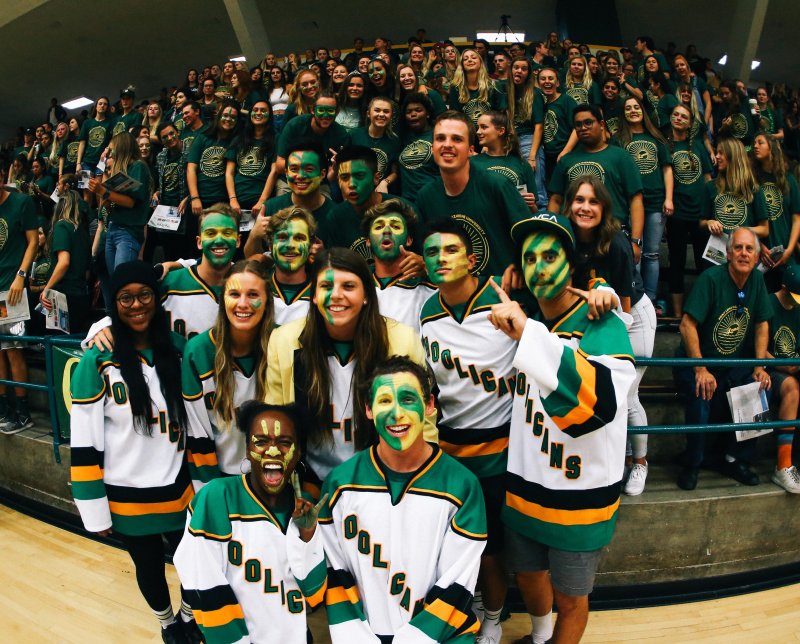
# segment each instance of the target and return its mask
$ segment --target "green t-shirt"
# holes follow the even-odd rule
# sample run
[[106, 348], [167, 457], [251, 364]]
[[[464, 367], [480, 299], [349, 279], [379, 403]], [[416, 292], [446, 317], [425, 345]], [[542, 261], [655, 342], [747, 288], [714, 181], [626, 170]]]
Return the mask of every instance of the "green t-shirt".
[[570, 96], [578, 105], [583, 104], [590, 104], [600, 106], [602, 103], [602, 94], [599, 85], [593, 81], [588, 89], [581, 84], [577, 84], [567, 81], [562, 87], [564, 92]]
[[67, 144], [62, 145], [59, 155], [64, 157], [64, 173], [74, 173], [77, 162], [77, 155], [80, 142], [76, 139], [72, 140], [68, 140]]
[[78, 140], [86, 142], [82, 162], [92, 165], [96, 165], [103, 151], [106, 147], [111, 137], [111, 133], [115, 122], [112, 118], [107, 118], [101, 121], [91, 118], [82, 124]]
[[70, 262], [67, 271], [58, 283], [54, 286], [55, 290], [71, 296], [87, 295], [88, 291], [86, 275], [90, 264], [90, 252], [91, 246], [87, 230], [80, 226], [76, 227], [71, 223], [65, 220], [60, 220], [54, 225], [48, 279], [55, 269], [59, 252], [64, 251], [68, 252]]
[[549, 192], [564, 196], [570, 183], [576, 178], [583, 175], [592, 175], [601, 180], [609, 191], [612, 198], [614, 216], [624, 224], [630, 224], [630, 213], [629, 202], [632, 197], [643, 190], [641, 175], [638, 168], [629, 154], [617, 146], [609, 146], [597, 152], [589, 153], [579, 144], [573, 151], [561, 158], [553, 172], [548, 188]]
[[19, 146], [15, 148], [14, 153], [14, 158], [15, 158], [21, 155], [27, 156], [32, 146], [26, 146], [22, 145], [24, 146]]
[[390, 171], [392, 166], [397, 160], [401, 150], [401, 143], [398, 137], [385, 135], [379, 138], [374, 138], [368, 134], [368, 126], [363, 126], [350, 131], [351, 143], [354, 145], [369, 147], [376, 153], [378, 161], [378, 170], [379, 176], [382, 180]]
[[690, 151], [688, 139], [683, 141], [675, 141], [673, 145], [672, 156], [674, 183], [673, 199], [674, 203], [674, 212], [673, 217], [677, 219], [696, 221], [701, 218], [706, 197], [704, 174], [711, 174], [713, 166], [707, 150], [700, 140], [693, 139]]
[[433, 130], [428, 130], [420, 134], [412, 134], [404, 140], [398, 159], [400, 167], [401, 187], [401, 196], [410, 202], [415, 202], [421, 189], [440, 176], [439, 171], [432, 154], [432, 142]]
[[649, 54], [643, 57], [637, 68], [637, 78], [639, 83], [643, 82], [647, 75], [647, 71], [645, 67], [645, 62], [651, 55], [657, 59], [660, 71], [663, 73], [670, 73], [670, 66], [662, 53], [658, 52], [653, 52], [653, 54]]
[[800, 344], [797, 339], [800, 335], [800, 305], [796, 305], [790, 310], [785, 309], [778, 299], [777, 294], [771, 294], [768, 298], [772, 307], [773, 315], [770, 324], [769, 351], [771, 355], [777, 358], [800, 358]]
[[788, 246], [794, 215], [800, 215], [800, 191], [797, 182], [792, 174], [787, 173], [786, 177], [789, 189], [788, 194], [783, 194], [775, 182], [774, 176], [768, 175], [761, 177], [759, 190], [763, 195], [766, 206], [769, 222], [768, 247], [772, 248], [779, 245]]
[[289, 123], [285, 122], [277, 144], [277, 156], [286, 158], [288, 149], [296, 142], [305, 139], [317, 140], [328, 155], [329, 149], [338, 150], [350, 144], [350, 136], [345, 128], [336, 122], [332, 123], [325, 133], [321, 136], [313, 132], [311, 124], [313, 115], [308, 114], [295, 117]]
[[459, 223], [470, 237], [477, 260], [474, 273], [478, 275], [502, 275], [504, 271], [514, 260], [514, 246], [509, 233], [513, 224], [530, 216], [530, 211], [517, 190], [508, 180], [471, 165], [468, 184], [459, 196], [447, 196], [441, 177], [426, 186], [419, 193], [416, 204], [422, 231], [418, 231], [415, 245], [420, 248], [424, 235], [424, 224], [443, 217], [450, 217]]
[[467, 115], [476, 124], [479, 117], [483, 114], [490, 111], [504, 111], [507, 107], [507, 98], [506, 94], [498, 89], [496, 85], [492, 82], [486, 101], [479, 100], [479, 90], [468, 90], [469, 99], [464, 103], [460, 102], [458, 88], [451, 86], [449, 92], [449, 98], [448, 102], [451, 108]]
[[566, 93], [562, 93], [557, 100], [546, 103], [546, 110], [544, 118], [543, 139], [546, 155], [557, 156], [565, 147], [573, 130], [573, 113], [578, 104]]
[[622, 101], [618, 98], [615, 102], [603, 101], [602, 108], [605, 122], [608, 129], [613, 137], [617, 134], [619, 130], [621, 120], [624, 118], [622, 105]]
[[533, 134], [535, 126], [544, 122], [545, 105], [544, 96], [537, 88], [533, 93], [533, 97], [531, 109], [531, 115], [527, 119], [521, 116], [522, 97], [517, 97], [514, 118], [514, 125], [517, 135], [529, 135]]
[[[730, 357], [754, 357], [755, 325], [771, 318], [772, 312], [763, 276], [759, 271], [753, 270], [741, 291], [731, 279], [727, 264], [711, 267], [699, 276], [685, 302], [684, 312], [696, 320], [701, 351], [703, 358]], [[737, 296], [739, 292], [745, 293], [742, 299]]]
[[754, 198], [751, 202], [747, 202], [741, 197], [728, 193], [719, 194], [715, 181], [706, 182], [706, 189], [703, 219], [715, 219], [722, 224], [725, 233], [729, 233], [736, 228], [742, 226], [751, 227], [768, 218], [767, 205], [763, 194], [760, 190], [756, 191]]
[[[665, 144], [655, 139], [648, 133], [635, 133], [625, 149], [631, 156], [639, 170], [642, 179], [644, 208], [646, 213], [661, 212], [665, 198], [665, 187], [663, 173], [663, 168], [672, 164], [672, 158], [668, 148]], [[622, 147], [619, 139], [613, 138], [612, 144]]]
[[32, 198], [21, 193], [9, 192], [6, 199], [0, 206], [0, 291], [8, 290], [19, 269], [28, 244], [25, 232], [31, 230], [36, 231], [39, 226], [36, 207]]
[[739, 102], [738, 111], [733, 112], [730, 116], [731, 122], [729, 126], [722, 125], [722, 121], [727, 117], [724, 112], [717, 128], [720, 134], [731, 136], [740, 140], [746, 146], [752, 145], [756, 129], [755, 117], [751, 113], [749, 103], [746, 97], [739, 97]]
[[651, 107], [649, 115], [654, 125], [662, 131], [668, 132], [671, 126], [670, 117], [672, 110], [679, 102], [677, 98], [671, 94], [666, 94], [659, 98], [648, 89], [644, 94]]
[[760, 117], [759, 115], [761, 129], [769, 133], [774, 134], [779, 130], [785, 128], [785, 124], [783, 112], [781, 109], [771, 109], [768, 108], [760, 110]]
[[485, 153], [481, 153], [470, 158], [471, 164], [476, 167], [492, 172], [509, 179], [517, 191], [532, 193], [536, 192], [535, 174], [529, 163], [517, 155], [491, 156]]
[[142, 184], [134, 190], [120, 192], [134, 199], [134, 204], [132, 208], [126, 208], [114, 203], [109, 213], [109, 222], [125, 228], [139, 241], [144, 241], [144, 227], [148, 222], [151, 212], [150, 208], [151, 190], [151, 177], [149, 168], [144, 162], [137, 160], [128, 167], [126, 174]]
[[261, 146], [261, 140], [256, 138], [246, 150], [238, 150], [238, 140], [235, 139], [225, 154], [226, 161], [233, 161], [237, 164], [234, 176], [235, 193], [241, 209], [251, 209], [258, 199], [263, 191], [275, 159], [273, 148], [262, 153]]
[[225, 181], [225, 169], [226, 165], [225, 156], [231, 141], [218, 139], [210, 139], [204, 133], [196, 136], [189, 152], [188, 163], [193, 163], [197, 165], [197, 184], [198, 194], [204, 208], [208, 207], [217, 202], [228, 202], [228, 196]]
[[192, 144], [199, 135], [204, 133], [210, 127], [206, 124], [204, 124], [199, 129], [195, 130], [184, 127], [180, 132], [180, 138], [183, 144], [183, 149], [186, 153], [188, 155], [191, 150]]
[[112, 136], [122, 132], [125, 132], [138, 125], [142, 125], [142, 114], [133, 109], [131, 112], [126, 115], [120, 114], [116, 116], [112, 131]]

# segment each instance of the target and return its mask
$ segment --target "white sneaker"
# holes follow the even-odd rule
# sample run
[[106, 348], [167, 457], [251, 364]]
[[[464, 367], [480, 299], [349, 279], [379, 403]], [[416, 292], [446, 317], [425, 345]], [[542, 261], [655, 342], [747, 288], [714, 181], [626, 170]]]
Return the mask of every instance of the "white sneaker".
[[642, 464], [634, 463], [627, 481], [623, 490], [626, 495], [635, 496], [640, 495], [644, 491], [648, 470], [648, 464]]
[[794, 465], [783, 469], [776, 469], [771, 478], [774, 483], [790, 493], [796, 494], [800, 494], [800, 474]]
[[502, 637], [502, 628], [498, 626], [497, 629], [492, 629], [492, 632], [488, 633], [484, 633], [482, 632], [477, 635], [475, 639], [475, 644], [500, 644]]

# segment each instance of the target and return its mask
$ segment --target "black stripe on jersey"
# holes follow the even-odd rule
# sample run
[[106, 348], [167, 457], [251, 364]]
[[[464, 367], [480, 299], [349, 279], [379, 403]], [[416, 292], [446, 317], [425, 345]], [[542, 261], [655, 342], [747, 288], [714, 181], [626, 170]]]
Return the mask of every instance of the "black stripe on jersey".
[[230, 605], [237, 605], [238, 601], [230, 585], [226, 584], [202, 590], [186, 590], [194, 596], [191, 604], [193, 608], [208, 612], [215, 611]]
[[463, 504], [458, 498], [451, 494], [434, 490], [423, 489], [416, 487], [408, 488], [405, 493], [421, 496], [426, 496], [443, 500], [448, 501], [453, 504], [456, 508], [460, 508]]
[[186, 449], [195, 454], [208, 454], [215, 453], [216, 447], [214, 440], [207, 438], [202, 438], [190, 436], [187, 436], [186, 441]]
[[506, 472], [505, 481], [507, 491], [529, 502], [551, 509], [567, 510], [602, 509], [614, 504], [619, 498], [621, 487], [621, 480], [609, 486], [582, 490], [557, 490], [547, 488], [537, 483], [526, 480], [519, 475], [511, 472]]
[[232, 533], [227, 535], [217, 535], [198, 529], [194, 529], [190, 526], [186, 529], [188, 529], [189, 533], [196, 537], [218, 542], [224, 543], [229, 542], [232, 536]]
[[446, 311], [442, 311], [442, 312], [426, 317], [421, 320], [421, 324], [423, 325], [426, 323], [438, 320], [439, 319], [445, 318], [449, 316], [449, 313]]
[[192, 483], [185, 463], [179, 471], [176, 481], [168, 485], [156, 487], [141, 488], [113, 485], [106, 482], [106, 491], [109, 501], [121, 503], [153, 503], [173, 501], [182, 497], [187, 487]]
[[303, 287], [298, 290], [292, 298], [287, 299], [282, 286], [278, 283], [274, 271], [271, 277], [271, 290], [274, 296], [277, 296], [280, 300], [289, 305], [301, 300], [310, 300], [310, 293], [311, 285], [310, 281], [305, 283]]
[[219, 302], [217, 296], [214, 290], [199, 274], [198, 265], [196, 265], [189, 268], [189, 272], [194, 279], [199, 283], [205, 293], [212, 297], [215, 302]]
[[595, 394], [596, 400], [591, 416], [584, 423], [574, 424], [562, 429], [564, 433], [574, 438], [578, 438], [601, 428], [615, 419], [617, 411], [617, 404], [616, 393], [611, 371], [604, 365], [589, 359], [584, 355], [590, 365], [595, 369]]
[[389, 494], [389, 489], [385, 485], [381, 486], [365, 486], [354, 484], [340, 486], [332, 492], [328, 504], [331, 512], [343, 493], [349, 491], [356, 491], [359, 493], [374, 493]]
[[429, 605], [438, 599], [451, 606], [468, 616], [464, 624], [455, 632], [453, 636], [459, 635], [471, 627], [477, 620], [472, 610], [473, 594], [460, 584], [454, 584], [445, 589], [435, 585], [426, 595], [425, 600], [425, 605]]
[[328, 589], [339, 587], [345, 589], [345, 590], [356, 586], [356, 585], [353, 575], [348, 571], [340, 569], [334, 569], [329, 567], [327, 570], [327, 583]]
[[97, 450], [92, 447], [71, 447], [71, 466], [89, 466], [98, 465], [100, 469], [104, 469], [104, 452]]
[[439, 423], [439, 435], [440, 439], [448, 443], [459, 445], [474, 445], [484, 443], [498, 439], [509, 437], [510, 429], [510, 422], [500, 426], [489, 428], [472, 428], [456, 429]]

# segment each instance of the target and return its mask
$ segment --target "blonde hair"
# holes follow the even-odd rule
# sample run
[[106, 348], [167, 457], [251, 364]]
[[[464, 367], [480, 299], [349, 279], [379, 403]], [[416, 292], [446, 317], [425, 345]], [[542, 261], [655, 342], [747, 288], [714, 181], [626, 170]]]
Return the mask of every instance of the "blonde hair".
[[[569, 88], [576, 87], [582, 87], [588, 91], [591, 89], [593, 81], [586, 59], [582, 56], [576, 56], [569, 60], [568, 62], [565, 87]], [[571, 63], [578, 58], [583, 62], [584, 68], [583, 76], [580, 82], [574, 82], [570, 71]]]
[[528, 67], [528, 78], [523, 85], [521, 96], [517, 97], [517, 89], [511, 77], [507, 83], [508, 103], [509, 122], [513, 125], [517, 119], [522, 122], [532, 119], [533, 107], [537, 82], [537, 76], [533, 72], [530, 62], [525, 56], [519, 56], [512, 59], [511, 69], [516, 62], [525, 62]]
[[741, 198], [749, 204], [753, 201], [758, 185], [752, 171], [744, 145], [737, 139], [730, 137], [720, 139], [717, 144], [717, 148], [725, 157], [727, 161], [727, 166], [725, 170], [719, 171], [715, 184], [719, 193], [727, 193]]
[[472, 52], [478, 57], [479, 63], [479, 67], [477, 72], [478, 86], [478, 93], [477, 100], [488, 103], [491, 90], [494, 89], [494, 83], [489, 75], [484, 62], [480, 55], [474, 49], [465, 49], [462, 53], [461, 58], [452, 79], [452, 85], [458, 89], [458, 99], [461, 104], [466, 104], [470, 99], [466, 76], [463, 69], [463, 55], [468, 52]]
[[[318, 95], [321, 84], [320, 79], [316, 72], [311, 69], [306, 69], [297, 73], [293, 84], [288, 89], [289, 100], [295, 107], [297, 115], [311, 113], [314, 104]], [[300, 85], [302, 77], [310, 73], [316, 79], [318, 93], [311, 102], [311, 109], [307, 109], [307, 105], [304, 101]]]

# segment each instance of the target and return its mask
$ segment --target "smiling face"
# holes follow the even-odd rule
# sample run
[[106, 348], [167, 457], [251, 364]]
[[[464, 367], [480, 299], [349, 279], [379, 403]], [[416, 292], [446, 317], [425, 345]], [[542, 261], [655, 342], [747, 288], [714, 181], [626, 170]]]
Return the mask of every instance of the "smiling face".
[[561, 240], [555, 234], [536, 231], [527, 237], [522, 246], [522, 264], [525, 283], [533, 295], [538, 299], [552, 299], [559, 295], [570, 282], [571, 272], [565, 248]]
[[603, 86], [602, 92], [604, 97], [607, 101], [614, 101], [618, 98], [619, 94], [619, 88], [615, 83], [611, 82], [606, 82]]
[[332, 74], [332, 81], [338, 84], [343, 82], [347, 78], [348, 71], [347, 67], [341, 64], [337, 64], [334, 68]]
[[278, 228], [273, 235], [272, 244], [272, 255], [278, 268], [286, 273], [294, 273], [303, 267], [308, 260], [310, 249], [310, 237], [307, 223], [303, 219], [296, 218], [288, 220]]
[[369, 233], [369, 245], [374, 256], [378, 259], [385, 262], [393, 262], [399, 258], [401, 250], [408, 242], [408, 233], [405, 219], [400, 213], [389, 213], [376, 217], [372, 222]]
[[758, 261], [758, 253], [756, 249], [756, 240], [754, 235], [751, 230], [744, 228], [739, 228], [733, 232], [733, 236], [730, 249], [727, 253], [729, 272], [735, 277], [745, 280], [753, 271]]
[[374, 60], [369, 63], [367, 70], [370, 80], [376, 87], [382, 87], [386, 81], [386, 69], [383, 61]]
[[576, 230], [576, 235], [580, 235], [581, 230], [591, 230], [602, 224], [603, 206], [597, 198], [593, 187], [588, 183], [583, 183], [579, 188], [571, 205], [570, 218]]
[[645, 68], [647, 72], [652, 73], [659, 71], [659, 66], [658, 61], [655, 57], [651, 56], [645, 60]]
[[642, 109], [638, 102], [634, 99], [627, 99], [624, 104], [624, 116], [627, 122], [633, 124], [640, 124], [643, 120], [643, 114]]
[[235, 273], [226, 280], [224, 288], [224, 300], [226, 315], [232, 328], [238, 331], [250, 331], [256, 329], [263, 319], [268, 296], [265, 281], [256, 274], [248, 272]]
[[462, 239], [457, 235], [450, 233], [434, 233], [426, 237], [423, 248], [423, 257], [429, 279], [436, 285], [449, 284], [460, 280], [468, 276], [470, 272], [475, 266], [476, 260], [475, 254], [468, 254], [466, 246]]
[[441, 170], [446, 171], [459, 170], [469, 163], [469, 157], [473, 149], [469, 141], [469, 130], [467, 124], [462, 121], [453, 119], [444, 119], [437, 123], [434, 130], [432, 149], [435, 162]]
[[461, 63], [465, 72], [471, 72], [476, 71], [480, 68], [481, 62], [481, 56], [474, 50], [467, 49], [462, 54]]
[[418, 379], [411, 373], [402, 372], [377, 376], [373, 383], [371, 393], [371, 403], [367, 410], [367, 416], [374, 420], [376, 429], [381, 441], [395, 451], [405, 451], [421, 440], [425, 416], [428, 405]]
[[235, 220], [230, 216], [219, 213], [214, 213], [204, 217], [198, 239], [198, 246], [202, 251], [203, 258], [209, 262], [214, 269], [220, 269], [230, 265], [239, 243], [239, 235]]
[[392, 118], [393, 108], [391, 101], [385, 100], [374, 100], [370, 108], [369, 109], [368, 116], [370, 123], [379, 128], [384, 128], [390, 124]]
[[545, 96], [549, 98], [554, 97], [559, 86], [559, 80], [554, 70], [549, 69], [541, 70], [538, 76], [538, 81], [540, 88]]
[[483, 115], [479, 117], [477, 124], [477, 139], [479, 144], [489, 147], [498, 141], [504, 133], [504, 129], [500, 129], [492, 123], [492, 117], [489, 115]]
[[374, 174], [367, 164], [360, 160], [354, 160], [341, 162], [338, 167], [338, 176], [339, 186], [343, 196], [348, 202], [354, 205], [362, 205], [369, 199], [373, 192], [376, 184]]
[[317, 94], [319, 90], [319, 82], [316, 74], [312, 72], [308, 71], [300, 74], [298, 80], [300, 91], [304, 98], [309, 99], [314, 98]]
[[[156, 306], [156, 295], [149, 286], [139, 283], [130, 283], [121, 288], [115, 296], [117, 313], [121, 322], [130, 328], [134, 334], [142, 334], [146, 332], [155, 314]], [[129, 302], [130, 306], [123, 305]]]
[[314, 121], [318, 127], [325, 129], [329, 128], [334, 122], [336, 115], [336, 99], [332, 97], [324, 97], [320, 96], [316, 101], [314, 108]]
[[262, 126], [267, 124], [269, 120], [269, 104], [265, 101], [258, 101], [251, 107], [250, 116], [251, 123], [255, 126]]
[[727, 170], [728, 160], [721, 146], [718, 146], [715, 153], [715, 158], [717, 162], [717, 170], [721, 172]]
[[312, 301], [324, 319], [326, 326], [334, 327], [338, 330], [337, 337], [354, 336], [361, 311], [366, 304], [366, 297], [364, 285], [358, 275], [341, 269], [327, 268], [322, 270], [317, 274], [315, 292]]
[[308, 195], [313, 193], [318, 190], [321, 182], [321, 168], [319, 155], [313, 151], [296, 151], [288, 155], [287, 162], [287, 167], [286, 171], [287, 181], [293, 193], [300, 195]]
[[349, 79], [347, 86], [347, 95], [349, 99], [356, 100], [360, 99], [364, 94], [364, 80], [360, 77], [354, 76]]
[[238, 111], [235, 107], [229, 106], [222, 111], [220, 116], [219, 123], [221, 129], [229, 132], [235, 129], [238, 118]]
[[415, 89], [417, 80], [415, 70], [408, 66], [404, 66], [399, 70], [398, 79], [403, 90], [412, 91]]
[[248, 459], [251, 465], [251, 474], [250, 479], [257, 495], [262, 498], [280, 493], [290, 481], [293, 472], [300, 458], [300, 450], [293, 422], [285, 414], [275, 411], [267, 411], [256, 416], [250, 429], [248, 443]]

